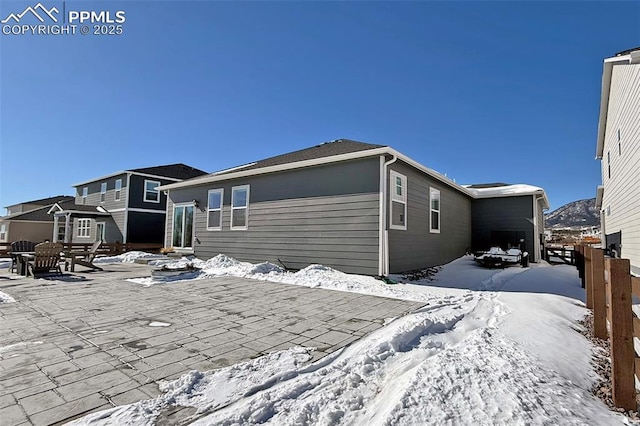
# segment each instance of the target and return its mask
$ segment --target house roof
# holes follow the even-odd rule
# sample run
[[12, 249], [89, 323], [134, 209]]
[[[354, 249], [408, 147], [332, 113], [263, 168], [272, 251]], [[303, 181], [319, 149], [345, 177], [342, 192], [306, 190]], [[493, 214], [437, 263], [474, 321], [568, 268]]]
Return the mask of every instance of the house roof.
[[131, 169], [123, 170], [74, 184], [71, 186], [76, 187], [103, 180], [116, 176], [130, 173], [153, 177], [164, 178], [176, 181], [193, 178], [207, 174], [207, 172], [197, 169], [182, 163], [176, 163], [167, 165], [155, 166], [143, 168]]
[[[86, 205], [71, 203], [65, 203], [62, 206], [57, 203], [57, 207], [61, 210], [53, 212], [55, 214], [78, 213], [85, 213], [89, 214], [93, 216], [109, 216], [110, 214], [107, 210], [100, 206]], [[53, 210], [52, 206], [49, 211]]]
[[212, 173], [211, 175], [219, 175], [229, 173], [240, 170], [251, 170], [303, 161], [329, 157], [379, 148], [384, 148], [384, 145], [371, 144], [345, 139], [340, 139], [319, 144], [312, 147], [272, 157], [244, 165]]
[[[239, 178], [302, 168], [362, 158], [386, 155], [391, 156], [392, 161], [400, 160], [447, 185], [473, 198], [481, 198], [477, 189], [472, 189], [458, 184], [452, 180], [432, 169], [428, 168], [388, 146], [364, 143], [346, 139], [340, 139], [325, 143], [301, 150], [269, 158], [185, 181], [159, 186], [158, 190], [169, 190], [195, 186]], [[541, 192], [548, 208], [548, 201], [542, 188], [530, 187], [536, 189], [529, 194]], [[498, 186], [510, 186], [507, 184], [495, 183], [493, 184], [482, 184], [478, 186], [494, 188]], [[526, 194], [509, 194], [505, 192], [499, 196], [513, 196]]]
[[6, 208], [18, 205], [27, 204], [36, 204], [44, 206], [49, 205], [61, 201], [71, 200], [75, 197], [66, 195], [58, 195], [50, 197], [41, 199], [22, 202], [13, 204], [5, 207]]
[[549, 203], [545, 191], [539, 187], [526, 184], [515, 184], [496, 183], [492, 184], [483, 184], [467, 185], [466, 188], [470, 190], [474, 195], [475, 198], [492, 198], [518, 196], [533, 195], [541, 195], [546, 208], [549, 209]]
[[181, 180], [193, 178], [207, 174], [207, 172], [197, 169], [182, 163], [177, 163], [174, 164], [141, 168], [127, 170], [132, 172], [162, 176]]
[[30, 221], [41, 221], [39, 222], [53, 221], [53, 216], [49, 215], [48, 212], [51, 206], [51, 204], [24, 212], [17, 213], [10, 215], [2, 217], [0, 219], [4, 221], [7, 220]]
[[604, 60], [603, 69], [601, 95], [600, 111], [599, 115], [596, 154], [596, 159], [602, 159], [604, 147], [604, 140], [606, 132], [606, 125], [608, 113], [610, 91], [612, 74], [614, 65], [635, 64], [640, 63], [640, 48], [626, 50], [618, 53], [614, 56]]
[[158, 190], [168, 190], [195, 186], [232, 179], [303, 168], [349, 160], [388, 155], [395, 159], [400, 160], [467, 195], [472, 196], [471, 192], [445, 176], [421, 164], [388, 146], [371, 144], [345, 139], [339, 139], [305, 149], [269, 158], [185, 181], [159, 186]]

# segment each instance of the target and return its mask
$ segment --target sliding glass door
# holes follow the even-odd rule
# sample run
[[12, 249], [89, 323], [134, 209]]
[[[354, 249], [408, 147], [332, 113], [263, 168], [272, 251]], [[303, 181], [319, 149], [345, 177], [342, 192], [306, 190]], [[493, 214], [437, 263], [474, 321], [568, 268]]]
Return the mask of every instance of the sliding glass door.
[[194, 207], [193, 203], [188, 205], [178, 205], [174, 206], [173, 221], [173, 229], [172, 244], [174, 248], [189, 249], [193, 247], [193, 236], [194, 214]]

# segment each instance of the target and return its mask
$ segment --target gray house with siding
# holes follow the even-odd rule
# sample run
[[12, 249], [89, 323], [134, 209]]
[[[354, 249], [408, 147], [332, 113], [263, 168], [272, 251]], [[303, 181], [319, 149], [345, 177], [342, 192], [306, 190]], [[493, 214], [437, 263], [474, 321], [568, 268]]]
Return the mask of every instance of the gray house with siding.
[[75, 199], [73, 203], [53, 206], [49, 213], [54, 214], [54, 228], [53, 241], [84, 243], [96, 241], [130, 243], [163, 243], [167, 196], [157, 188], [161, 185], [166, 185], [206, 174], [206, 172], [180, 163], [121, 171], [75, 184]]
[[[181, 182], [162, 185], [159, 189], [168, 197], [164, 246], [205, 259], [223, 253], [246, 262], [280, 261], [292, 268], [302, 268], [314, 263], [320, 263], [346, 272], [373, 275], [383, 275], [443, 264], [463, 255], [473, 248], [473, 209], [478, 196], [477, 191], [462, 186], [387, 146], [342, 139]], [[530, 236], [544, 233], [540, 225], [519, 217], [532, 226]], [[531, 212], [516, 211], [516, 215], [527, 214], [530, 220], [535, 215]]]

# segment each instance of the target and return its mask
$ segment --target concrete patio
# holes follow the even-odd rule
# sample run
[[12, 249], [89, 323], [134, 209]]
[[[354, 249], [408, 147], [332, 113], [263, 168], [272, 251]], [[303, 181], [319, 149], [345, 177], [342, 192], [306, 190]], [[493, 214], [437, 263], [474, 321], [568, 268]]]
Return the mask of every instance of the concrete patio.
[[[0, 290], [12, 296], [17, 302], [0, 304], [0, 417], [2, 425], [41, 425], [63, 423], [89, 413], [158, 396], [158, 380], [174, 379], [193, 369], [204, 371], [226, 366], [297, 345], [317, 348], [314, 359], [318, 359], [345, 346], [382, 326], [385, 318], [401, 316], [422, 306], [417, 303], [350, 293], [230, 277], [178, 282], [145, 287], [125, 280], [150, 275], [150, 266], [134, 264], [107, 264], [104, 272], [79, 272], [65, 275], [62, 280], [24, 278], [4, 271], [0, 273]], [[191, 412], [179, 407], [162, 415], [162, 424], [181, 424]]]

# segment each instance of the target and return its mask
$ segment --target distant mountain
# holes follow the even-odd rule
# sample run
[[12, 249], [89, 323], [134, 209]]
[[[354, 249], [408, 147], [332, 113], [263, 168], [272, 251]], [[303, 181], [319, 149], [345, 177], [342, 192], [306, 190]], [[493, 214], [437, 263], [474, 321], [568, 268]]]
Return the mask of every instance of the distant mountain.
[[571, 202], [545, 215], [545, 228], [577, 228], [593, 226], [600, 226], [600, 221], [599, 212], [595, 205], [595, 198]]

